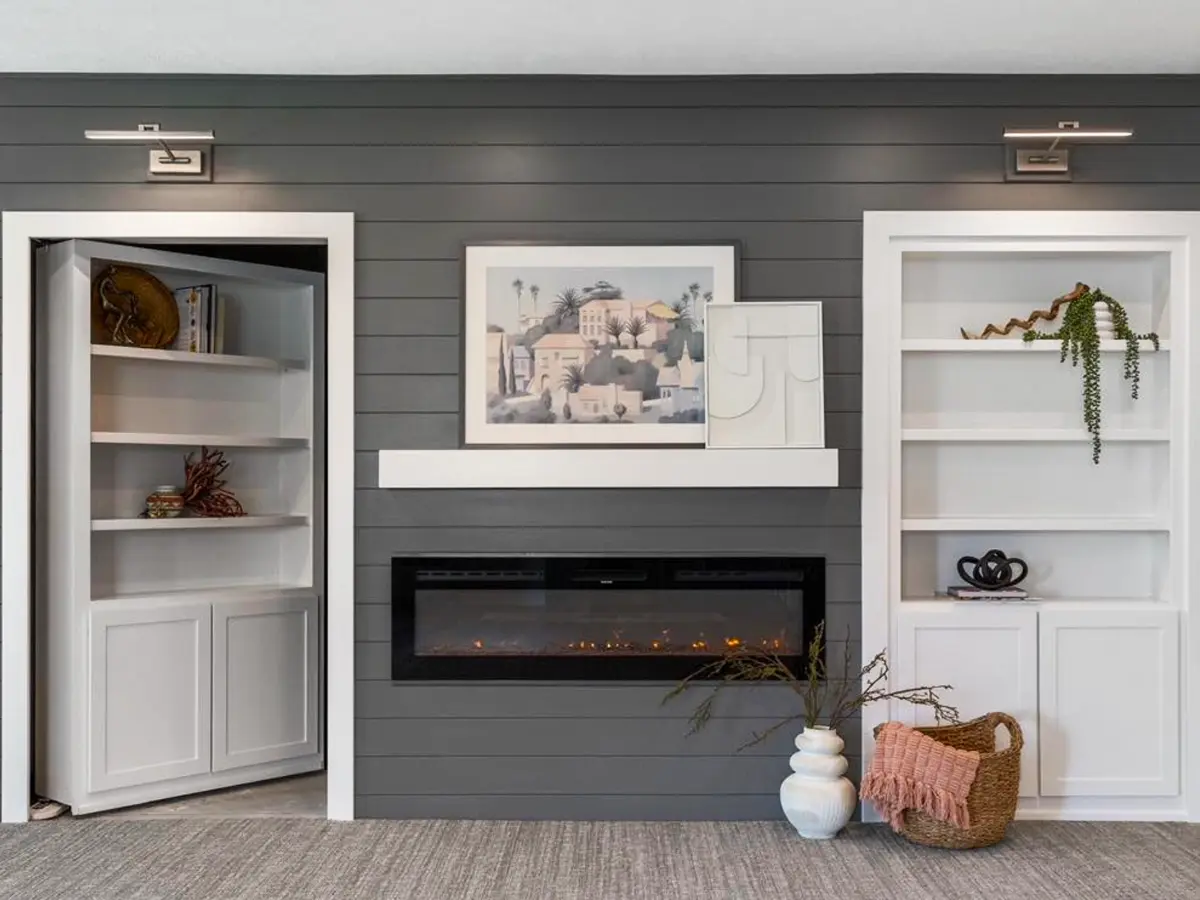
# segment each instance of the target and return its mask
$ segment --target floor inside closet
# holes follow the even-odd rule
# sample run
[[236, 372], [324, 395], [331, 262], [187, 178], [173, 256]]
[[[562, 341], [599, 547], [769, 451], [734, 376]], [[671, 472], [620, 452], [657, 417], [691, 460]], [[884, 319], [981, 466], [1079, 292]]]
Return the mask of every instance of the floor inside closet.
[[321, 772], [189, 796], [98, 814], [89, 818], [132, 820], [300, 818], [324, 819], [326, 807], [326, 774]]

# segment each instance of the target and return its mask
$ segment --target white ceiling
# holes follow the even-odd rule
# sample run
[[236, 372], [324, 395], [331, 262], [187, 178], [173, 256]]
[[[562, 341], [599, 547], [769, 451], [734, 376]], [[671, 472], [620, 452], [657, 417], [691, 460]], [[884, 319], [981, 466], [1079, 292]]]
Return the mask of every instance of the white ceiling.
[[1200, 73], [1200, 0], [0, 0], [0, 72], [343, 74], [682, 74], [1000, 73]]

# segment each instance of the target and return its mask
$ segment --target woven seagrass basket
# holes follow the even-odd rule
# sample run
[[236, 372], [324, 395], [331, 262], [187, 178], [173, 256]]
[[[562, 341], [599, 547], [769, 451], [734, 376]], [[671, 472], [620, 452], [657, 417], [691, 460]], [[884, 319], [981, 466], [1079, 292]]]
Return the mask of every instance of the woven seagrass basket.
[[[943, 744], [959, 749], [978, 751], [981, 756], [976, 776], [968, 795], [969, 828], [962, 829], [913, 809], [906, 810], [902, 834], [911, 841], [924, 845], [949, 849], [974, 849], [992, 845], [1004, 839], [1007, 826], [1014, 818], [1018, 799], [1020, 772], [1020, 756], [1023, 745], [1022, 731], [1015, 719], [1004, 713], [994, 712], [970, 721], [954, 725], [919, 727], [915, 729]], [[1010, 747], [996, 751], [996, 728], [1004, 724], [1010, 735]], [[878, 736], [881, 725], [873, 732]]]

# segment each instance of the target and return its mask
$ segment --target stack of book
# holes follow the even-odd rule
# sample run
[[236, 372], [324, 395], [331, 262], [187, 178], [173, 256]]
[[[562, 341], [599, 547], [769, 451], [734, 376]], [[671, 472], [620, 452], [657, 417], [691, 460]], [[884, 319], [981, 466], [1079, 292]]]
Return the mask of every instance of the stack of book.
[[960, 600], [1021, 600], [1028, 599], [1028, 592], [1017, 588], [983, 589], [965, 586], [951, 586], [947, 588], [947, 595]]
[[180, 325], [178, 335], [171, 349], [185, 352], [202, 353], [224, 353], [224, 329], [225, 311], [224, 298], [220, 296], [216, 285], [208, 284], [179, 288], [173, 291], [179, 312]]

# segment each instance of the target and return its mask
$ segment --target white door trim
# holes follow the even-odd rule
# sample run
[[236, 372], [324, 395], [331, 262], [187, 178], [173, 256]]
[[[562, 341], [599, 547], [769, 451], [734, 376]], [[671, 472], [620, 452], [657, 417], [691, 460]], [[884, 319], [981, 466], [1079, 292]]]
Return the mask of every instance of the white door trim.
[[113, 240], [306, 242], [327, 244], [326, 493], [327, 699], [326, 703], [328, 788], [327, 818], [346, 821], [354, 818], [354, 462], [354, 217], [352, 213], [192, 212], [4, 212], [0, 221], [3, 239], [2, 320], [2, 376], [0, 380], [0, 447], [3, 451], [0, 526], [0, 822], [15, 823], [28, 821], [31, 768], [31, 567], [33, 358], [31, 241], [81, 238]]

